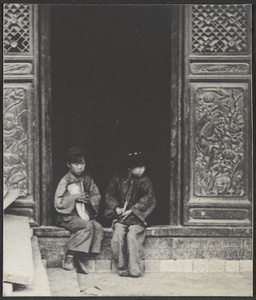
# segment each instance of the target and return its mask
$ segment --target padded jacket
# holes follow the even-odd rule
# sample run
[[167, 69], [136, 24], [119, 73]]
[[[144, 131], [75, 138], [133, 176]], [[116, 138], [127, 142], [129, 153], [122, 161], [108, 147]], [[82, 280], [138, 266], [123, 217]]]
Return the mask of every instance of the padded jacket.
[[93, 180], [90, 176], [86, 175], [79, 177], [74, 176], [71, 172], [68, 172], [61, 180], [58, 185], [55, 195], [55, 202], [54, 200], [55, 208], [58, 213], [62, 214], [65, 220], [70, 219], [75, 210], [75, 204], [76, 200], [74, 195], [70, 195], [68, 191], [68, 185], [77, 182], [83, 182], [84, 191], [88, 193], [90, 201], [86, 208], [89, 213], [91, 218], [95, 218], [98, 212], [100, 202], [101, 198], [99, 191]]
[[106, 193], [105, 206], [105, 210], [104, 214], [106, 218], [115, 217], [115, 207], [124, 207], [125, 201], [128, 201], [127, 211], [129, 209], [146, 225], [145, 219], [148, 217], [155, 207], [156, 201], [152, 183], [149, 177], [143, 174], [141, 177], [136, 177], [127, 173], [128, 174], [119, 175], [115, 176], [111, 179], [108, 187]]

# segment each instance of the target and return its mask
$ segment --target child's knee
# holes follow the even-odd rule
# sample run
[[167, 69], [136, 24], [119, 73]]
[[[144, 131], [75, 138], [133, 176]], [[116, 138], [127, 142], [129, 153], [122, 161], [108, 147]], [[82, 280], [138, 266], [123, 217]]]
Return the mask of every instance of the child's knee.
[[135, 230], [129, 230], [127, 234], [127, 241], [130, 242], [136, 242], [136, 241], [140, 242], [144, 241], [145, 237], [142, 233], [144, 232], [138, 232]]
[[126, 233], [127, 231], [126, 226], [125, 228], [122, 224], [118, 224], [118, 222], [115, 226], [113, 234], [113, 239], [120, 239], [120, 238], [122, 239]]
[[95, 229], [99, 229], [99, 230], [103, 229], [101, 225], [101, 224], [96, 221], [92, 220], [91, 222], [93, 225]]
[[133, 242], [131, 241], [136, 241], [137, 240], [137, 236], [136, 235], [133, 231], [129, 231], [127, 234], [127, 239], [128, 243], [129, 241]]
[[98, 235], [102, 235], [103, 237], [104, 233], [104, 230], [100, 223], [96, 222], [97, 221], [92, 221], [92, 224], [94, 228], [94, 230]]
[[122, 224], [117, 222], [118, 223], [115, 223], [114, 227], [114, 231], [117, 232], [126, 232], [127, 231], [127, 227], [126, 226]]
[[93, 231], [94, 230], [93, 225], [90, 221], [86, 221], [82, 220], [80, 222], [80, 230], [91, 231]]

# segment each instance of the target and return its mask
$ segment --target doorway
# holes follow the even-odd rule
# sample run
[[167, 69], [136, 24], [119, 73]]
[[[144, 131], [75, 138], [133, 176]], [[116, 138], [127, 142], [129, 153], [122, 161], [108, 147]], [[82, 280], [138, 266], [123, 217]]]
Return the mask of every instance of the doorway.
[[91, 163], [89, 171], [100, 190], [103, 200], [100, 208], [99, 221], [104, 226], [111, 226], [103, 217], [105, 191], [110, 178], [116, 170], [116, 160], [122, 153], [134, 148], [143, 149], [149, 160], [149, 166], [147, 171], [153, 182], [157, 200], [157, 206], [148, 220], [148, 225], [167, 225], [170, 221], [170, 162], [171, 68], [171, 6], [100, 5], [51, 5], [51, 12], [52, 111], [53, 187], [55, 189], [59, 181], [67, 171], [65, 164], [65, 154], [67, 148], [76, 145], [81, 145], [89, 154]]

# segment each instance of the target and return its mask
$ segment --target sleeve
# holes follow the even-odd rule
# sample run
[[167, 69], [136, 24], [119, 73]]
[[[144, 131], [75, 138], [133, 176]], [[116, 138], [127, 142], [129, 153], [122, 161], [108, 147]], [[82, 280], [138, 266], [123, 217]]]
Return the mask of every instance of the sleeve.
[[131, 208], [134, 214], [138, 216], [139, 218], [145, 222], [145, 218], [148, 217], [153, 210], [155, 206], [156, 202], [153, 186], [151, 181], [148, 177], [144, 177], [142, 181], [139, 190], [139, 195], [140, 195], [139, 199]]
[[59, 213], [64, 214], [70, 214], [74, 208], [75, 204], [75, 200], [76, 200], [74, 195], [70, 195], [67, 190], [67, 181], [64, 179], [62, 179], [58, 185], [55, 195], [55, 208]]
[[113, 217], [115, 214], [115, 208], [119, 206], [118, 198], [118, 179], [117, 177], [113, 177], [110, 181], [106, 193], [105, 203], [105, 207], [104, 216], [107, 218]]
[[98, 213], [101, 197], [98, 187], [97, 187], [92, 178], [90, 178], [89, 189], [89, 198], [91, 207], [95, 213], [96, 216]]

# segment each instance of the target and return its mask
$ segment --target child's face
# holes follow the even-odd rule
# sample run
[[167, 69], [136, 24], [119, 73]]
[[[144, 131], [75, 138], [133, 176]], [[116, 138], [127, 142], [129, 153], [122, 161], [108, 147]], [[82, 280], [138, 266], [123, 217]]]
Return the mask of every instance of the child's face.
[[141, 177], [145, 171], [146, 169], [146, 167], [144, 166], [139, 166], [141, 167], [137, 167], [130, 169], [131, 174], [135, 175], [133, 176]]
[[82, 158], [81, 162], [73, 163], [69, 163], [67, 164], [69, 168], [72, 173], [78, 176], [81, 176], [84, 172], [86, 165], [84, 158], [83, 160]]

